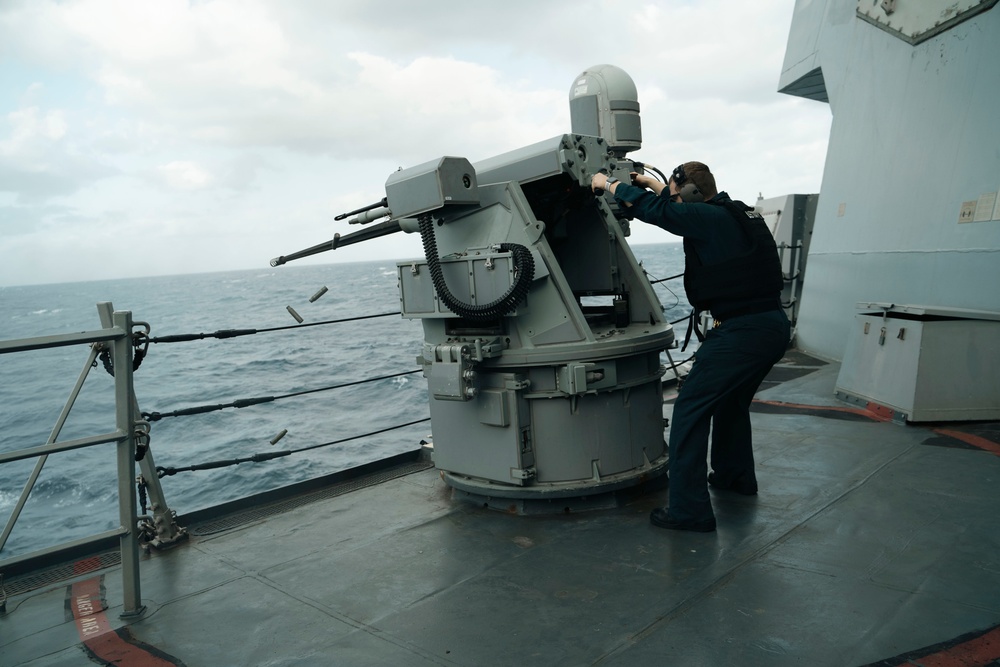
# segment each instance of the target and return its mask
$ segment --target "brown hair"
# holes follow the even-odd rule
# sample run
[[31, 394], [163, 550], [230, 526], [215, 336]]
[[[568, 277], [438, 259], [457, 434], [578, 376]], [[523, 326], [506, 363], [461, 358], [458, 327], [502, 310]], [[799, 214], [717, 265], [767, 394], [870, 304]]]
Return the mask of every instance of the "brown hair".
[[[676, 182], [676, 178], [673, 175], [671, 180], [675, 180], [676, 185], [679, 187], [688, 182], [692, 182], [707, 200], [719, 193], [718, 192], [715, 180], [713, 175], [707, 166], [700, 162], [692, 161], [681, 164], [685, 178], [681, 182]], [[678, 170], [674, 170], [676, 175]]]

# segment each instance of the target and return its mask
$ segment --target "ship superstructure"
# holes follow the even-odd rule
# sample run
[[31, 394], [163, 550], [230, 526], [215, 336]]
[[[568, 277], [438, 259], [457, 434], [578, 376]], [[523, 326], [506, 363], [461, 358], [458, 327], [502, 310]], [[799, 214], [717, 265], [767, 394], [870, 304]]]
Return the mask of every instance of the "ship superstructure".
[[995, 0], [980, 2], [849, 0], [796, 1], [779, 91], [829, 104], [833, 119], [797, 325], [797, 345], [829, 359], [842, 359], [853, 333], [857, 303], [881, 303], [944, 307], [973, 311], [1000, 311], [1000, 190], [1000, 16]]

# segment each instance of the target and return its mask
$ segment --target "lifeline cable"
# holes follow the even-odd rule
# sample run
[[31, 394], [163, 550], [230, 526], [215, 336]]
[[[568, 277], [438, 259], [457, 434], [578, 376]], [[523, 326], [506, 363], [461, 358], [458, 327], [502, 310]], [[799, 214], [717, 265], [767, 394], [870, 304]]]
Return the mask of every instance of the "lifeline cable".
[[688, 358], [678, 362], [672, 362], [672, 364], [666, 366], [666, 370], [673, 370], [682, 366], [686, 363], [690, 361], [695, 357], [693, 355], [688, 357]]
[[[664, 278], [650, 281], [650, 286], [670, 280], [683, 277], [684, 273]], [[671, 308], [680, 304], [680, 297], [668, 287], [667, 288], [675, 299], [675, 303], [668, 307]], [[668, 322], [672, 325], [678, 324], [692, 317], [690, 312], [689, 314], [680, 319]], [[647, 272], [646, 273], [647, 276], [652, 275]]]
[[204, 413], [229, 408], [242, 408], [286, 398], [298, 396], [351, 386], [418, 373], [423, 369], [414, 370], [370, 378], [331, 386], [280, 395], [241, 399], [226, 404], [204, 405], [185, 408], [166, 413], [155, 412], [141, 413], [144, 419], [153, 422], [169, 417], [185, 416]]
[[692, 313], [690, 313], [679, 319], [670, 322], [671, 325], [673, 325], [681, 323], [690, 319]]
[[291, 450], [285, 450], [274, 452], [259, 453], [248, 457], [234, 459], [213, 461], [181, 467], [171, 467], [157, 466], [157, 476], [161, 478], [184, 472], [222, 468], [249, 462], [262, 462], [289, 455], [359, 439], [414, 425], [420, 423], [430, 421], [429, 417], [370, 432], [341, 439]]
[[334, 324], [389, 316], [400, 315], [400, 311], [399, 311], [316, 322], [259, 329], [233, 329], [219, 330], [213, 333], [181, 334], [149, 338], [150, 343], [166, 343], [185, 342], [210, 338], [224, 339], [269, 332], [288, 330], [330, 324]]
[[650, 282], [651, 285], [682, 277], [686, 274], [682, 273], [676, 275], [665, 278], [655, 280]]

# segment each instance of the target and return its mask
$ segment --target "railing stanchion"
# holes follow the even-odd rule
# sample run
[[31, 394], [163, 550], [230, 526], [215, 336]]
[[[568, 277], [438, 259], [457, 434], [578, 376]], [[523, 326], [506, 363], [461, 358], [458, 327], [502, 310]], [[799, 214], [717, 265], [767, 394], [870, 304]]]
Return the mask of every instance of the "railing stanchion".
[[122, 530], [120, 539], [124, 608], [122, 617], [140, 616], [146, 610], [141, 603], [139, 564], [137, 501], [135, 483], [136, 420], [132, 365], [133, 361], [131, 333], [132, 329], [132, 316], [130, 311], [118, 311], [113, 314], [113, 326], [125, 332], [124, 336], [115, 340], [113, 344], [113, 364], [115, 375], [116, 427], [125, 434], [117, 446], [117, 461], [119, 496], [119, 512]]
[[[139, 468], [146, 485], [153, 520], [149, 527], [156, 533], [151, 538], [147, 535], [148, 543], [157, 548], [170, 547], [187, 538], [187, 530], [176, 523], [176, 514], [169, 508], [155, 465], [152, 447], [149, 447], [139, 463]], [[114, 326], [113, 321], [114, 308], [112, 302], [98, 302], [97, 307], [101, 325], [106, 328]], [[133, 391], [131, 402], [135, 420], [139, 420], [142, 414], [137, 398]]]

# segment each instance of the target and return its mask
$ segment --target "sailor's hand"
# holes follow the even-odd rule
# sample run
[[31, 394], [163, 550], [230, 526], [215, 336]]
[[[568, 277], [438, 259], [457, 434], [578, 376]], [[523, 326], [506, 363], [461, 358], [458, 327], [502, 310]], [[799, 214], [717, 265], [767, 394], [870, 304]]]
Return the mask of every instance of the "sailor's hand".
[[652, 187], [654, 183], [658, 183], [658, 181], [652, 177], [646, 174], [641, 174], [637, 172], [631, 172], [630, 174], [631, 182], [636, 186], [648, 189]]
[[667, 184], [660, 181], [648, 174], [640, 174], [636, 172], [631, 172], [630, 175], [632, 182], [636, 186], [651, 190], [654, 193], [658, 195], [667, 188]]
[[593, 192], [605, 191], [607, 188], [608, 175], [601, 173], [597, 173], [592, 177], [591, 188]]

